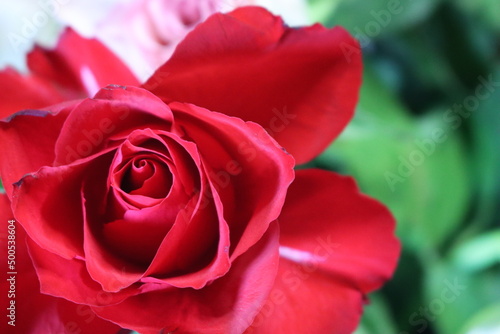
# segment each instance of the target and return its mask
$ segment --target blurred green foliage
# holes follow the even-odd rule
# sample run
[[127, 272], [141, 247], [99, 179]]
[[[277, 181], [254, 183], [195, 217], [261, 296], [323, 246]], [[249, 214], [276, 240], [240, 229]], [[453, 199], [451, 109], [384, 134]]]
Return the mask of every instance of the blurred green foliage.
[[397, 233], [403, 244], [403, 252], [396, 274], [386, 287], [372, 296], [356, 334], [403, 334], [407, 333], [472, 334], [492, 334], [500, 332], [500, 108], [500, 3], [496, 0], [377, 0], [368, 2], [360, 0], [309, 0], [312, 19], [328, 26], [343, 25], [360, 41], [365, 64], [363, 84], [355, 118], [344, 132], [312, 165], [355, 176], [362, 190], [388, 205], [398, 222]]

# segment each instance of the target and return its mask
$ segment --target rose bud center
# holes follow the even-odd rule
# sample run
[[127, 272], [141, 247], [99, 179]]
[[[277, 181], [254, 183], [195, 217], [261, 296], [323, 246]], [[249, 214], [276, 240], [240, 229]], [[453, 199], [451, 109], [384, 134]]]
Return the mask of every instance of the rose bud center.
[[166, 197], [170, 191], [172, 184], [172, 174], [167, 164], [166, 164], [159, 158], [141, 156], [133, 158], [125, 163], [120, 169], [116, 175], [116, 177], [121, 177], [121, 179], [118, 183], [123, 191], [131, 195], [140, 195], [158, 199]]

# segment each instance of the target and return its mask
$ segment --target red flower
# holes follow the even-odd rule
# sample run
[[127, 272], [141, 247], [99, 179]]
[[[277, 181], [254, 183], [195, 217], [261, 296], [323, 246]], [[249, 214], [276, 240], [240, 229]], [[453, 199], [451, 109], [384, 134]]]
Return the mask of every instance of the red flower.
[[[228, 15], [216, 14], [199, 26], [180, 44], [171, 59], [140, 88], [129, 86], [107, 86], [90, 99], [66, 102], [37, 110], [25, 110], [0, 123], [0, 171], [15, 219], [26, 229], [29, 249], [44, 298], [55, 305], [68, 302], [54, 297], [61, 297], [113, 323], [146, 334], [160, 332], [199, 333], [349, 333], [356, 329], [365, 295], [381, 286], [393, 273], [400, 247], [393, 235], [394, 219], [383, 205], [359, 193], [352, 179], [321, 170], [300, 170], [293, 174], [294, 159], [280, 147], [290, 152], [298, 163], [306, 162], [322, 151], [340, 132], [352, 116], [361, 78], [361, 61], [359, 53], [345, 55], [343, 51], [360, 47], [342, 28], [327, 29], [319, 25], [292, 30], [262, 8], [241, 8]], [[62, 323], [64, 315], [54, 311]]]

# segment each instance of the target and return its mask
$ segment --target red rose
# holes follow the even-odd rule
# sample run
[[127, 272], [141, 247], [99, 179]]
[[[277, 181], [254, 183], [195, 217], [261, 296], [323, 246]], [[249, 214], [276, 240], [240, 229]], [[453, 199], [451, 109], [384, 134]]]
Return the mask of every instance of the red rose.
[[75, 324], [92, 322], [96, 314], [114, 324], [146, 334], [163, 332], [190, 333], [351, 333], [357, 325], [365, 295], [383, 284], [393, 273], [400, 246], [393, 235], [394, 222], [389, 212], [379, 203], [359, 193], [352, 179], [321, 170], [300, 170], [293, 174], [294, 160], [282, 146], [300, 163], [308, 161], [326, 147], [351, 118], [360, 84], [361, 61], [358, 44], [342, 28], [326, 29], [318, 25], [301, 29], [288, 29], [281, 20], [260, 8], [243, 8], [226, 15], [214, 15], [188, 35], [171, 58], [140, 88], [129, 86], [109, 86], [100, 90], [93, 98], [59, 104], [39, 110], [25, 110], [0, 123], [0, 171], [14, 216], [26, 230], [30, 253], [43, 294], [64, 298], [78, 306]]

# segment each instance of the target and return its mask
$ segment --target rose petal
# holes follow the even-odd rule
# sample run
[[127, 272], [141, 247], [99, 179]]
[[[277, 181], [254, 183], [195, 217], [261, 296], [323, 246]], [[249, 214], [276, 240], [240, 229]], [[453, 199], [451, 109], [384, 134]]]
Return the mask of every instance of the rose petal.
[[133, 85], [139, 85], [139, 81], [126, 66], [114, 54], [98, 41], [94, 39], [87, 39], [80, 36], [70, 28], [67, 28], [60, 38], [56, 47], [52, 50], [37, 46], [28, 54], [27, 59], [31, 74], [23, 75], [11, 68], [0, 71], [0, 90], [2, 94], [0, 101], [0, 119], [20, 110], [41, 108], [68, 100], [76, 99], [94, 95], [97, 90], [110, 84]]
[[[75, 332], [109, 334], [116, 333], [121, 328], [114, 324], [97, 317], [88, 306], [74, 304], [63, 299], [41, 294], [39, 283], [26, 246], [26, 234], [21, 226], [16, 221], [15, 226], [16, 255], [15, 276], [15, 298], [9, 298], [10, 283], [5, 279], [0, 282], [0, 290], [4, 292], [0, 296], [0, 305], [4, 311], [10, 306], [11, 299], [15, 301], [15, 308], [16, 316], [15, 327], [8, 324], [9, 318], [0, 323], [0, 333], [19, 333], [26, 334]], [[7, 222], [14, 218], [10, 209], [10, 204], [5, 194], [0, 194], [0, 222]], [[0, 249], [7, 249], [8, 234], [8, 224], [1, 225], [5, 227], [0, 232]], [[0, 270], [4, 273], [13, 272], [7, 267], [8, 261], [0, 261]]]
[[51, 111], [31, 110], [25, 110], [17, 113], [6, 119], [0, 121], [0, 159], [0, 174], [6, 191], [10, 198], [12, 192], [13, 184], [21, 179], [25, 174], [36, 172], [41, 166], [51, 166], [55, 156], [53, 148], [62, 125], [75, 103], [73, 102], [50, 107]]
[[351, 333], [356, 327], [362, 311], [362, 304], [365, 294], [378, 288], [393, 274], [399, 254], [400, 246], [393, 233], [395, 225], [394, 220], [388, 210], [378, 202], [360, 193], [351, 177], [343, 177], [331, 172], [319, 170], [299, 170], [296, 175], [296, 179], [290, 188], [288, 197], [279, 220], [281, 229], [280, 242], [280, 268], [277, 280], [266, 305], [247, 333], [330, 333]]
[[311, 272], [309, 268], [305, 268], [285, 259], [280, 259], [279, 271], [273, 288], [270, 293], [269, 297], [252, 324], [244, 333], [249, 334], [257, 334], [320, 333], [352, 334], [359, 322], [362, 311], [363, 297], [359, 291], [351, 287], [336, 283], [327, 275], [318, 271]]
[[[162, 214], [166, 221], [165, 210], [170, 210], [169, 219], [173, 222], [180, 206], [184, 204], [190, 195], [194, 193], [194, 184], [199, 184], [199, 155], [194, 143], [186, 141], [171, 133], [159, 130], [155, 131], [148, 128], [143, 130], [135, 130], [130, 135], [119, 147], [111, 166], [108, 187], [111, 187], [118, 205], [140, 219], [144, 218], [144, 212], [141, 210], [139, 215], [134, 214], [138, 209], [147, 209], [168, 200], [171, 210], [164, 206]], [[142, 167], [135, 167], [136, 163], [144, 163]], [[139, 187], [139, 188], [126, 191], [131, 187]], [[149, 174], [145, 174], [145, 170], [149, 170]], [[153, 169], [159, 170], [153, 174]]]
[[29, 75], [22, 75], [10, 67], [0, 71], [0, 90], [1, 94], [0, 105], [0, 119], [8, 116], [18, 111], [26, 109], [35, 109], [58, 103], [64, 101], [64, 97], [60, 94], [58, 90], [47, 81], [43, 79]]
[[143, 89], [134, 87], [116, 86], [109, 86], [100, 90], [93, 99], [86, 99], [71, 112], [63, 126], [55, 147], [56, 154], [55, 159], [55, 165], [64, 165], [98, 152], [104, 147], [108, 146], [110, 138], [117, 135], [127, 134], [138, 128], [160, 128], [164, 130], [168, 130], [172, 121], [172, 115], [170, 109], [160, 99]]
[[215, 14], [198, 26], [180, 43], [172, 56], [143, 86], [167, 101], [189, 102], [205, 108], [259, 123], [284, 147], [294, 156], [298, 163], [304, 163], [316, 156], [341, 132], [353, 115], [361, 80], [361, 53], [357, 41], [341, 28], [327, 29], [319, 25], [299, 29], [286, 27], [280, 18], [274, 16], [262, 8], [248, 7], [238, 9], [229, 14]]
[[294, 176], [294, 160], [258, 125], [254, 123], [246, 123], [239, 119], [203, 109], [192, 105], [177, 103], [170, 103], [175, 118], [174, 131], [182, 131], [195, 142], [202, 158], [210, 184], [214, 186], [223, 203], [224, 217], [228, 224], [231, 235], [231, 245], [230, 254], [233, 259], [243, 253], [259, 239], [267, 229], [268, 224], [278, 217], [286, 196], [286, 191]]
[[[167, 155], [174, 163], [176, 178], [171, 194], [160, 203], [151, 207], [130, 208], [123, 203], [122, 209], [114, 207], [110, 210], [115, 213], [110, 219], [102, 209], [102, 203], [106, 201], [102, 189], [106, 189], [107, 176], [99, 173], [97, 168], [87, 174], [83, 195], [85, 202], [85, 251], [89, 272], [94, 279], [102, 284], [103, 288], [108, 291], [116, 291], [135, 282], [144, 276], [151, 276], [169, 284], [182, 284], [199, 288], [227, 271], [229, 265], [225, 249], [229, 247], [229, 233], [225, 231], [219, 236], [218, 218], [213, 208], [212, 197], [205, 194], [211, 190], [205, 185], [201, 186], [201, 164], [199, 154], [194, 144], [178, 138], [175, 134], [146, 129], [134, 131], [118, 150], [112, 164], [121, 164], [128, 155], [141, 150], [141, 154]], [[194, 279], [177, 279], [176, 276], [197, 272]], [[104, 211], [109, 210], [109, 204], [104, 206]], [[115, 279], [108, 284], [110, 275]], [[195, 184], [200, 190], [195, 193]]]
[[122, 178], [122, 182], [121, 186], [124, 191], [132, 195], [140, 195], [160, 199], [167, 197], [171, 189], [173, 181], [173, 176], [167, 163], [161, 159], [146, 157], [136, 157], [127, 168], [126, 175]]
[[103, 291], [100, 284], [93, 280], [89, 274], [84, 260], [76, 258], [72, 259], [65, 259], [40, 247], [30, 239], [28, 239], [28, 244], [31, 257], [39, 279], [42, 293], [57, 297], [62, 297], [75, 303], [95, 306], [112, 305], [120, 302], [142, 291], [136, 287], [132, 287], [113, 293]]
[[[80, 98], [93, 95], [102, 87], [113, 84], [138, 86], [139, 81], [123, 62], [109, 49], [96, 39], [84, 39], [70, 28], [67, 28], [61, 36], [55, 50], [49, 50], [36, 46], [33, 51], [28, 54], [28, 66], [34, 75], [57, 84], [61, 90], [79, 92], [78, 96], [73, 96], [70, 98]], [[64, 97], [69, 97], [67, 92]]]
[[30, 238], [47, 250], [67, 259], [78, 257], [83, 257], [83, 223], [80, 193], [82, 182], [90, 170], [103, 173], [103, 166], [109, 165], [111, 158], [109, 153], [105, 150], [98, 155], [83, 159], [72, 165], [56, 167], [43, 167], [35, 173], [28, 174], [15, 184], [12, 196], [12, 208], [15, 215], [23, 225]]
[[164, 282], [180, 288], [187, 288], [201, 289], [210, 282], [227, 273], [231, 266], [229, 258], [230, 238], [230, 231], [223, 215], [223, 205], [217, 193], [212, 185], [204, 185], [200, 191], [201, 196], [197, 202], [187, 206], [179, 214], [173, 227], [158, 249], [156, 256], [147, 272], [153, 279], [148, 277], [142, 280], [146, 282]]
[[[57, 305], [57, 325], [48, 326], [52, 321], [45, 319], [40, 319], [40, 323], [47, 327], [41, 327], [35, 332], [32, 334], [45, 333], [88, 333], [111, 334], [119, 334], [121, 329], [120, 327], [113, 323], [98, 317], [92, 310], [90, 306], [75, 304], [64, 299], [47, 296], [51, 302]], [[39, 307], [44, 307], [42, 303]]]
[[96, 313], [104, 318], [119, 324], [123, 327], [132, 329], [144, 334], [156, 334], [162, 329], [166, 332], [200, 333], [213, 334], [225, 333], [232, 334], [241, 333], [250, 324], [265, 300], [269, 292], [275, 277], [277, 266], [278, 229], [276, 224], [271, 224], [270, 228], [263, 238], [235, 262], [228, 274], [201, 290], [187, 289], [174, 289], [161, 292], [157, 291], [132, 297], [117, 305], [93, 308]]
[[[106, 243], [106, 239], [102, 234], [102, 230], [106, 222], [99, 219], [99, 212], [95, 206], [96, 199], [89, 196], [93, 193], [83, 186], [79, 203], [82, 203], [83, 219], [82, 223], [83, 227], [83, 244], [86, 262], [86, 273], [98, 284], [100, 288], [109, 293], [113, 293], [121, 291], [129, 287], [140, 279], [143, 275], [145, 269], [142, 265], [135, 263], [124, 257], [119, 257], [115, 255]], [[98, 180], [95, 176], [93, 179], [101, 189], [105, 187], [105, 177], [101, 176]], [[84, 193], [89, 193], [87, 200]], [[149, 233], [142, 234], [146, 237]]]
[[[400, 244], [394, 235], [395, 221], [388, 209], [377, 201], [360, 193], [353, 179], [327, 171], [311, 169], [298, 171], [296, 179], [292, 185], [280, 219], [282, 230], [280, 244], [288, 248], [313, 253], [314, 257], [303, 259], [305, 263], [314, 263], [339, 278], [345, 280], [364, 293], [377, 289], [393, 274], [399, 254]], [[307, 222], [307, 229], [304, 229], [304, 222]]]
[[[186, 286], [200, 288], [227, 271], [229, 267], [228, 253], [224, 250], [229, 249], [229, 232], [222, 216], [218, 217], [212, 201], [206, 201], [209, 195], [200, 195], [197, 203], [187, 204], [185, 208], [181, 209], [172, 227], [166, 226], [170, 230], [165, 237], [165, 225], [160, 216], [155, 219], [154, 215], [156, 211], [162, 212], [162, 206], [145, 212], [145, 217], [132, 217], [132, 221], [125, 216], [125, 220], [103, 225], [99, 218], [92, 218], [95, 214], [94, 206], [87, 204], [86, 212], [84, 245], [89, 273], [96, 281], [100, 282], [104, 290], [116, 292], [138, 281], [160, 283], [164, 286]], [[153, 249], [156, 254], [149, 267], [142, 256], [139, 261], [130, 261], [129, 253], [140, 247], [142, 243], [153, 243], [153, 248], [147, 245], [147, 249]], [[129, 240], [132, 231], [136, 231], [135, 240]], [[99, 185], [99, 180], [95, 177], [90, 178]], [[203, 194], [207, 191], [204, 187], [199, 191]], [[116, 236], [109, 235], [113, 232], [120, 231]], [[123, 238], [122, 245], [118, 245], [119, 238]], [[120, 251], [125, 247], [131, 248], [125, 252]], [[144, 250], [138, 250], [139, 255]], [[187, 275], [193, 272], [197, 274]], [[156, 245], [159, 240], [161, 244]]]
[[13, 194], [13, 211], [31, 238], [37, 243], [49, 251], [65, 258], [69, 259], [79, 256], [83, 256], [83, 223], [79, 192], [82, 175], [88, 167], [88, 163], [74, 166], [52, 167], [43, 167], [36, 173], [27, 175], [15, 186]]

